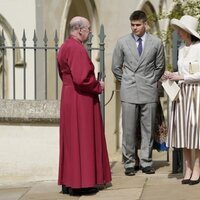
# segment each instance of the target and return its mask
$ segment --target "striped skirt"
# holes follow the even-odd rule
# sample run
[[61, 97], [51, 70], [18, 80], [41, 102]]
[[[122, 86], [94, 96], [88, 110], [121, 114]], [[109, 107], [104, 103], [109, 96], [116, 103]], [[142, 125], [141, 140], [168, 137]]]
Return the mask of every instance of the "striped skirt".
[[200, 149], [200, 84], [186, 84], [182, 83], [180, 87], [181, 87], [178, 98], [176, 101], [172, 102], [171, 110], [171, 114], [169, 117], [169, 127], [168, 131], [167, 142], [166, 143], [168, 147], [184, 148], [191, 149]]

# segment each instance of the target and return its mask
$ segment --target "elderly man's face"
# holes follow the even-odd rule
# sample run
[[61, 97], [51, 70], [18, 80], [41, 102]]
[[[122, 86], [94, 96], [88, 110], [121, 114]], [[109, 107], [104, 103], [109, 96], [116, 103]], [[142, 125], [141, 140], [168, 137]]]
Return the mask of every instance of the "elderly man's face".
[[87, 41], [90, 33], [91, 33], [91, 27], [89, 21], [86, 21], [84, 24], [83, 28], [81, 28], [81, 35], [82, 33], [81, 37], [83, 42]]

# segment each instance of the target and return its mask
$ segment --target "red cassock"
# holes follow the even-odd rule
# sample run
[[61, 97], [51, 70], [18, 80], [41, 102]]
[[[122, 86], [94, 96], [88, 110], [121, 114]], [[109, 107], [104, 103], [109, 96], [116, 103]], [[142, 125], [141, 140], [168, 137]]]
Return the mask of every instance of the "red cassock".
[[99, 81], [96, 80], [94, 72], [94, 67], [83, 44], [70, 36], [62, 45], [58, 53], [58, 66], [60, 78], [61, 78], [63, 83], [62, 88], [60, 114], [60, 152], [58, 184], [73, 188], [80, 188], [93, 187], [97, 185], [105, 184], [111, 182], [111, 175], [107, 150], [105, 137], [100, 108], [99, 100], [98, 96], [102, 91]]

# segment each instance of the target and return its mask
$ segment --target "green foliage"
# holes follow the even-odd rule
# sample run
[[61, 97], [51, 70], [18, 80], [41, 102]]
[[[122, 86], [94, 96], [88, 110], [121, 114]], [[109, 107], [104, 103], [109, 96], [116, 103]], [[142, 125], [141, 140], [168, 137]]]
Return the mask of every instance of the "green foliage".
[[165, 16], [168, 17], [170, 20], [174, 18], [178, 19], [182, 17], [181, 16], [185, 15], [184, 14], [184, 8], [182, 4], [182, 1], [184, 0], [173, 0], [175, 3], [175, 5], [172, 11]]
[[[170, 20], [174, 18], [179, 19], [184, 15], [190, 15], [194, 17], [198, 18], [199, 22], [200, 22], [200, 0], [173, 0], [173, 4], [174, 4], [173, 8], [170, 12], [166, 12], [160, 11], [162, 12], [158, 15], [160, 16], [156, 16], [156, 13], [148, 16], [148, 22], [150, 26], [151, 28], [153, 23], [154, 24], [155, 24], [157, 20], [169, 19]], [[169, 50], [172, 46], [172, 33], [173, 31], [172, 26], [169, 26], [169, 29], [165, 31], [166, 30], [162, 30], [159, 32], [153, 34], [155, 34], [159, 36], [165, 45], [167, 51], [169, 52]], [[172, 65], [169, 63], [171, 62], [170, 57], [167, 57], [167, 70], [172, 71], [173, 69]], [[200, 23], [199, 24], [198, 30], [200, 33]]]
[[[168, 19], [170, 20], [174, 18], [179, 19], [184, 15], [190, 15], [197, 18], [199, 21], [200, 22], [200, 0], [173, 0], [174, 4], [173, 10], [172, 10], [168, 13], [164, 13], [164, 12], [160, 14], [159, 19]], [[171, 41], [172, 31], [173, 31], [171, 26], [168, 27], [170, 28], [166, 31], [161, 31], [161, 33], [159, 35], [160, 37], [166, 45], [172, 45]], [[167, 64], [167, 70], [171, 71], [173, 68], [171, 64]], [[198, 31], [200, 31], [200, 23], [199, 24]], [[167, 60], [167, 63], [170, 63], [170, 60]]]
[[173, 72], [173, 68], [172, 64], [167, 64], [166, 66], [166, 70], [169, 71]]
[[[200, 22], [200, 0], [173, 0], [174, 4], [174, 5], [173, 9], [169, 12], [161, 12], [157, 19], [161, 20], [164, 19], [168, 19], [170, 20], [174, 18], [179, 19], [184, 15], [190, 15], [196, 17], [199, 21]], [[163, 31], [163, 30], [159, 33], [156, 34], [162, 39], [162, 40], [165, 44], [169, 44], [169, 43], [171, 39], [172, 31], [173, 31], [171, 26], [168, 27], [170, 28], [166, 31]], [[199, 24], [198, 31], [200, 31], [200, 23]], [[155, 17], [151, 17], [151, 19], [155, 19]]]
[[[190, 15], [194, 17], [198, 18], [198, 19], [200, 23], [200, 0], [174, 0], [172, 1], [176, 4], [175, 5], [172, 11], [168, 13], [162, 13], [160, 17], [161, 19], [166, 18], [172, 19], [173, 18], [179, 19], [184, 15]], [[199, 24], [198, 30], [200, 31], [200, 26]]]

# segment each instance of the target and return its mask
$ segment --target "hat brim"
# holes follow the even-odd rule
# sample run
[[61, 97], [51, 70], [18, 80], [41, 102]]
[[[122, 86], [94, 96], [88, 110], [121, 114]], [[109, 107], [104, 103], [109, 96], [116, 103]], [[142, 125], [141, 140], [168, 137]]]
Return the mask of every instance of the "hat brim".
[[172, 19], [171, 21], [171, 25], [175, 27], [178, 27], [193, 35], [199, 39], [200, 39], [200, 35], [194, 30], [191, 29], [187, 27], [183, 24], [179, 21], [181, 20], [176, 19]]

